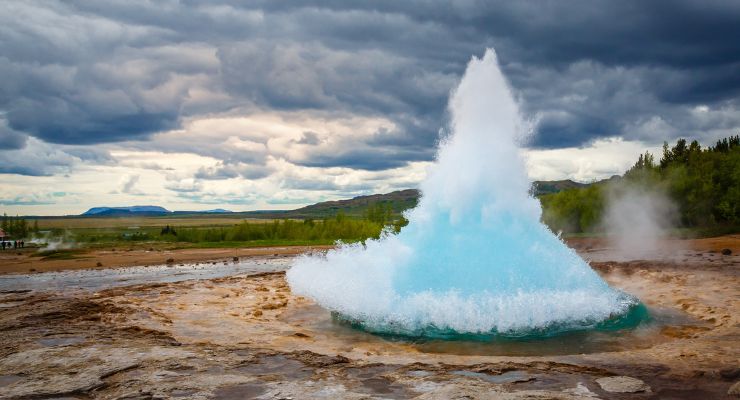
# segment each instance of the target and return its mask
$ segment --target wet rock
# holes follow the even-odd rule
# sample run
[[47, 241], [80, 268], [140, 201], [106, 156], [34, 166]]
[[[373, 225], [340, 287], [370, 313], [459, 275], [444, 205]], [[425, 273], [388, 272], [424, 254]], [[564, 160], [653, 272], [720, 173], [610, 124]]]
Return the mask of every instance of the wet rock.
[[565, 393], [571, 394], [580, 398], [598, 398], [598, 396], [593, 392], [589, 390], [587, 386], [585, 386], [582, 382], [578, 382], [576, 387], [564, 390], [564, 394]]
[[11, 398], [16, 397], [29, 397], [40, 398], [74, 394], [83, 394], [106, 385], [104, 379], [123, 371], [129, 370], [138, 367], [138, 363], [127, 361], [129, 354], [119, 350], [114, 350], [110, 357], [103, 360], [93, 357], [83, 350], [75, 349], [71, 351], [57, 348], [48, 350], [44, 349], [36, 349], [10, 355], [3, 360], [3, 367], [11, 370], [22, 371], [29, 377], [16, 382], [10, 388], [4, 388], [4, 394]]
[[298, 351], [291, 353], [295, 359], [299, 360], [305, 364], [316, 367], [325, 367], [334, 365], [339, 364], [344, 364], [349, 363], [350, 360], [346, 357], [339, 355], [334, 356], [324, 355], [305, 350], [303, 351]]
[[103, 266], [102, 262], [97, 262], [96, 265], [97, 267], [101, 267]]
[[287, 301], [282, 301], [284, 302], [274, 303], [269, 303], [262, 306], [263, 311], [264, 310], [273, 310], [286, 307], [287, 305]]
[[723, 369], [719, 371], [719, 374], [723, 379], [728, 380], [733, 380], [739, 377], [740, 377], [740, 368], [726, 368], [728, 369]]
[[650, 387], [644, 382], [638, 379], [626, 376], [615, 376], [611, 377], [607, 377], [598, 379], [596, 381], [604, 391], [615, 393], [627, 393], [650, 392]]
[[[417, 397], [414, 397], [415, 400], [445, 400], [454, 399], [458, 400], [477, 399], [518, 400], [550, 399], [555, 400], [574, 400], [593, 399], [596, 397], [580, 394], [574, 394], [567, 392], [562, 392], [539, 390], [528, 390], [509, 392], [500, 387], [470, 381], [447, 384], [439, 384], [429, 387], [429, 390]], [[418, 391], [422, 387], [416, 387]]]
[[239, 257], [234, 256], [232, 260], [235, 262], [238, 262], [239, 261]]
[[175, 258], [168, 258], [166, 261], [167, 264], [173, 264], [175, 260], [173, 259]]
[[214, 391], [214, 399], [220, 399], [224, 400], [231, 399], [242, 399], [253, 398], [264, 393], [265, 389], [264, 385], [253, 383], [248, 383], [244, 384], [234, 385], [220, 388]]
[[517, 383], [535, 380], [536, 378], [522, 371], [509, 371], [499, 374], [490, 375], [482, 372], [475, 372], [464, 370], [451, 371], [453, 375], [465, 376], [467, 377], [480, 379], [489, 382], [497, 384]]
[[732, 253], [731, 249], [727, 248], [725, 248], [721, 250], [721, 254], [724, 255], [731, 255]]
[[731, 396], [738, 397], [740, 397], [740, 381], [738, 381], [729, 388], [727, 394]]

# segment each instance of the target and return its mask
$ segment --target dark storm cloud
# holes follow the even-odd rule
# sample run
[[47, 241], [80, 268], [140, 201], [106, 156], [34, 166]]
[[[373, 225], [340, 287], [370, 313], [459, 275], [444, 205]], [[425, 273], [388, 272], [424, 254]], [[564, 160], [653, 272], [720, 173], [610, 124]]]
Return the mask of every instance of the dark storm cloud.
[[[439, 129], [445, 125], [445, 102], [471, 55], [481, 55], [487, 46], [494, 46], [525, 116], [534, 126], [533, 147], [579, 146], [599, 137], [615, 136], [658, 142], [688, 133], [710, 137], [739, 128], [738, 96], [740, 88], [740, 3], [723, 1], [480, 1], [442, 2], [389, 0], [361, 3], [341, 1], [185, 2], [154, 3], [137, 1], [3, 2], [0, 8], [0, 107], [11, 133], [0, 132], [5, 148], [21, 148], [27, 134], [51, 143], [84, 144], [146, 139], [154, 133], [178, 127], [182, 118], [252, 106], [280, 110], [333, 111], [391, 119], [397, 126], [359, 145], [296, 163], [309, 166], [340, 166], [372, 170], [394, 168], [415, 160], [432, 160]], [[223, 168], [202, 172], [203, 178], [217, 179], [250, 174], [241, 168]], [[192, 93], [206, 90], [220, 95], [202, 100]], [[188, 147], [172, 140], [172, 152]], [[227, 164], [239, 158], [227, 151]], [[696, 114], [697, 106], [708, 111]]]
[[27, 136], [8, 127], [5, 121], [0, 120], [0, 150], [15, 150], [25, 148], [28, 138]]
[[358, 169], [376, 171], [405, 166], [409, 160], [403, 158], [397, 154], [384, 155], [380, 156], [371, 151], [349, 151], [341, 154], [323, 155], [318, 155], [314, 158], [296, 162], [296, 164], [309, 167], [345, 167], [353, 169]]
[[240, 177], [253, 180], [263, 178], [268, 176], [274, 171], [271, 169], [261, 165], [252, 165], [240, 162], [232, 163], [224, 163], [222, 162], [214, 167], [207, 168], [203, 167], [199, 168], [194, 177], [197, 179], [216, 180], [230, 179]]
[[14, 174], [32, 176], [49, 176], [67, 172], [75, 165], [79, 163], [81, 159], [57, 147], [49, 145], [43, 142], [33, 138], [29, 138], [26, 145], [22, 148], [18, 149], [0, 151], [0, 174]]

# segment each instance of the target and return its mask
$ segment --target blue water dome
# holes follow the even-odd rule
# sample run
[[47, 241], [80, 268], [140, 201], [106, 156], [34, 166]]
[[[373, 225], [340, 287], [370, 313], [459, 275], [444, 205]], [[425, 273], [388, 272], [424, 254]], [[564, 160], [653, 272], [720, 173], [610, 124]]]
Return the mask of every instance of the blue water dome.
[[417, 207], [407, 213], [409, 224], [397, 235], [389, 233], [363, 244], [342, 245], [324, 255], [309, 255], [298, 258], [286, 276], [293, 292], [313, 299], [338, 317], [370, 331], [413, 336], [450, 338], [456, 335], [503, 336], [549, 335], [565, 331], [585, 329], [616, 329], [638, 322], [646, 313], [637, 299], [611, 287], [593, 271], [581, 257], [540, 222], [541, 206], [529, 193], [530, 186], [520, 148], [527, 130], [493, 50], [488, 50], [482, 58], [473, 58], [449, 102], [451, 116], [450, 135], [441, 139], [436, 160], [421, 185], [422, 197]]

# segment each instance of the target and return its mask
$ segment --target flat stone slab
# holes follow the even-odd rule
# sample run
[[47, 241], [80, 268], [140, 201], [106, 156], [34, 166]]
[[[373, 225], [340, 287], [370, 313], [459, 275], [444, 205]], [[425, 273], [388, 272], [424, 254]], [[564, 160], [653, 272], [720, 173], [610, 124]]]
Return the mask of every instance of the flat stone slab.
[[615, 393], [627, 393], [650, 392], [651, 388], [644, 382], [638, 379], [626, 376], [615, 376], [613, 377], [598, 378], [596, 381], [604, 391]]
[[727, 393], [727, 394], [731, 396], [740, 397], [740, 381], [738, 381], [730, 387]]

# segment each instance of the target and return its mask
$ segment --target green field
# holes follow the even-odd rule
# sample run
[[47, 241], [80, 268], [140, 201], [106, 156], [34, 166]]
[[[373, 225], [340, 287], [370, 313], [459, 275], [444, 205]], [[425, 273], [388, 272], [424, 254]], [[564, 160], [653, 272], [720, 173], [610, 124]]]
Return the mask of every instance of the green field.
[[[36, 243], [64, 243], [63, 247], [84, 248], [137, 248], [240, 247], [332, 244], [339, 240], [346, 242], [356, 242], [379, 237], [385, 228], [398, 232], [406, 220], [388, 204], [382, 202], [364, 206], [362, 215], [348, 216], [340, 211], [333, 216], [320, 219], [265, 219], [245, 218], [240, 214], [217, 215], [191, 215], [128, 217], [101, 217], [15, 218], [5, 217], [3, 223], [15, 236], [28, 239], [30, 247]], [[57, 253], [48, 256], [61, 257]]]
[[232, 226], [246, 221], [250, 223], [272, 223], [272, 219], [245, 218], [238, 215], [232, 216], [213, 216], [194, 215], [190, 216], [115, 217], [47, 217], [38, 219], [26, 218], [31, 223], [38, 221], [39, 230], [66, 229], [83, 229], [112, 228], [128, 230], [143, 228], [160, 228], [165, 226], [194, 227], [205, 227]]

